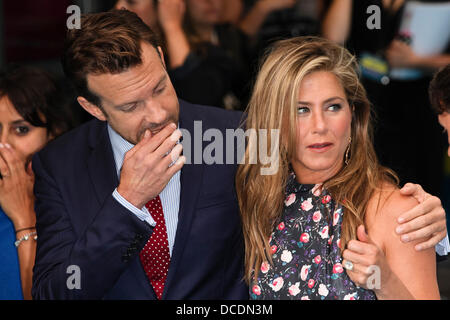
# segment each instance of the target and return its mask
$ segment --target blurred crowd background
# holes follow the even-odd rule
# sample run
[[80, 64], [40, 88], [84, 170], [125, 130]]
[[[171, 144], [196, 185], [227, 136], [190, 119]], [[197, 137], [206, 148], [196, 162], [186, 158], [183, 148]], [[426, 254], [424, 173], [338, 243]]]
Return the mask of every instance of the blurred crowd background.
[[[60, 60], [66, 29], [66, 23], [71, 14], [66, 12], [69, 6], [78, 5], [82, 13], [99, 12], [123, 7], [135, 12], [159, 35], [166, 58], [167, 69], [179, 97], [194, 103], [217, 106], [228, 109], [244, 110], [250, 94], [260, 58], [273, 41], [289, 37], [310, 35], [323, 36], [345, 45], [360, 61], [364, 85], [373, 104], [374, 116], [374, 142], [379, 160], [399, 173], [401, 183], [412, 182], [421, 184], [426, 191], [440, 197], [448, 214], [450, 210], [450, 163], [447, 153], [447, 138], [429, 105], [428, 85], [433, 73], [442, 66], [449, 63], [450, 50], [448, 33], [435, 32], [431, 36], [446, 44], [440, 54], [432, 57], [419, 57], [410, 49], [414, 36], [399, 33], [407, 0], [170, 0], [20, 0], [0, 0], [0, 70], [11, 64], [31, 65], [42, 68], [57, 76], [63, 89], [67, 106], [72, 111], [73, 123], [79, 124], [91, 118], [76, 103], [74, 92], [63, 76]], [[381, 28], [372, 30], [367, 27], [367, 8], [375, 3], [381, 10]], [[406, 75], [394, 77], [389, 71], [395, 68], [406, 68], [413, 71]], [[450, 1], [419, 1], [425, 3], [450, 3]], [[424, 20], [423, 28], [429, 27]]]

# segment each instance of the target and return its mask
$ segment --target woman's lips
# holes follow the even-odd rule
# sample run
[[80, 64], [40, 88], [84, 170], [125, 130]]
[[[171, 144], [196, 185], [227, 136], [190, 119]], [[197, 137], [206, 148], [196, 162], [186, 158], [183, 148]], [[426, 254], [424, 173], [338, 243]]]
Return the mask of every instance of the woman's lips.
[[324, 152], [331, 148], [333, 144], [328, 142], [323, 142], [325, 143], [318, 143], [307, 146], [309, 147], [307, 148], [314, 152]]

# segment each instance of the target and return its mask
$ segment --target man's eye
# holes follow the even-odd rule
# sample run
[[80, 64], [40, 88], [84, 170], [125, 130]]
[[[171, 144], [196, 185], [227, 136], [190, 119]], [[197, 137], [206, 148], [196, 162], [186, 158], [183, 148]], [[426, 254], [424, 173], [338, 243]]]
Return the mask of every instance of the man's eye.
[[124, 112], [131, 112], [136, 109], [137, 105], [137, 103], [127, 106], [123, 107], [122, 110]]
[[166, 87], [164, 86], [157, 88], [154, 92], [154, 94], [160, 94], [164, 91]]

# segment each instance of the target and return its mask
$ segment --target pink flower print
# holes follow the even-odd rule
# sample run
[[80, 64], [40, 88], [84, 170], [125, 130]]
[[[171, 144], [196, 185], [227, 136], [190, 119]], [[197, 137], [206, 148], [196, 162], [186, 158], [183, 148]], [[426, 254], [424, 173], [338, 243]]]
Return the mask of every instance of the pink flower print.
[[276, 245], [272, 245], [271, 248], [272, 254], [276, 253], [277, 249], [278, 249]]
[[328, 239], [328, 243], [330, 246], [334, 238], [334, 236], [333, 234], [329, 240]]
[[314, 279], [310, 279], [309, 281], [308, 279], [308, 286], [311, 290], [313, 288], [315, 284], [315, 280]]
[[334, 226], [338, 223], [340, 216], [340, 210], [342, 209], [339, 209], [335, 211], [333, 215], [333, 226]]
[[294, 296], [299, 295], [297, 294], [301, 292], [300, 291], [299, 287], [300, 283], [298, 282], [295, 283], [295, 284], [289, 287], [289, 294], [292, 296]]
[[331, 200], [331, 196], [329, 195], [327, 195], [322, 198], [322, 203], [325, 204], [329, 203]]
[[277, 226], [277, 229], [281, 231], [282, 230], [285, 228], [285, 224], [286, 223], [282, 222]]
[[337, 245], [339, 249], [343, 249], [341, 247], [341, 239], [338, 239], [337, 241]]
[[305, 211], [308, 211], [313, 208], [312, 202], [312, 198], [308, 198], [307, 200], [303, 201], [301, 205], [301, 209]]
[[329, 232], [329, 227], [327, 226], [325, 226], [319, 233], [322, 239], [325, 239], [329, 237], [328, 230]]
[[291, 205], [291, 204], [295, 202], [296, 198], [296, 197], [295, 193], [290, 194], [286, 199], [285, 202], [285, 206], [287, 206], [287, 207]]
[[320, 264], [321, 260], [321, 256], [319, 255], [317, 255], [314, 259], [314, 263], [319, 264]]
[[272, 289], [276, 292], [280, 290], [283, 286], [284, 285], [284, 281], [282, 277], [279, 277], [275, 279], [270, 286], [271, 286]]
[[354, 293], [348, 294], [344, 297], [344, 300], [356, 300], [356, 296], [357, 294], [355, 291]]
[[326, 297], [328, 295], [329, 291], [326, 286], [327, 285], [321, 284], [320, 283], [318, 293], [322, 296]]
[[300, 275], [301, 275], [301, 279], [302, 281], [306, 281], [311, 265], [304, 265], [301, 270]]
[[318, 222], [320, 221], [322, 216], [320, 212], [321, 211], [318, 211], [314, 212], [313, 216], [313, 220], [314, 222]]
[[283, 250], [282, 254], [280, 259], [282, 259], [280, 260], [286, 263], [289, 263], [292, 259], [293, 258], [292, 253], [288, 250]]
[[267, 261], [263, 261], [265, 262], [262, 262], [261, 267], [261, 272], [263, 273], [267, 273], [270, 268], [270, 266], [268, 262]]
[[333, 267], [333, 273], [342, 273], [344, 271], [341, 263], [336, 263]]
[[254, 285], [252, 288], [252, 291], [255, 295], [259, 296], [261, 293], [261, 289], [258, 285]]
[[302, 298], [301, 296], [301, 300], [309, 300], [311, 299], [307, 296], [303, 296]]
[[308, 233], [303, 233], [300, 237], [300, 242], [305, 243], [309, 242], [310, 237]]
[[322, 187], [322, 184], [317, 184], [313, 187], [312, 191], [313, 195], [317, 197], [320, 196]]

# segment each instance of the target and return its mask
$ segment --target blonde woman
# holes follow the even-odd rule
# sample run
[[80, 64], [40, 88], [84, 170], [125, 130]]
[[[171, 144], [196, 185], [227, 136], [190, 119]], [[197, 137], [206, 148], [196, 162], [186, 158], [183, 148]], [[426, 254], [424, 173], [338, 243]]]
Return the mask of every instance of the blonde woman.
[[[251, 299], [439, 299], [435, 268], [435, 251], [431, 248], [420, 251], [415, 250], [416, 240], [405, 244], [395, 232], [399, 215], [416, 206], [417, 202], [413, 197], [402, 195], [397, 186], [397, 178], [392, 171], [378, 164], [370, 139], [370, 104], [359, 81], [354, 57], [344, 48], [324, 39], [309, 37], [284, 40], [276, 43], [262, 65], [248, 109], [247, 128], [264, 129], [280, 129], [279, 150], [279, 170], [273, 175], [260, 175], [261, 164], [250, 164], [247, 160], [238, 170], [236, 182], [243, 223], [246, 252], [246, 279], [249, 283]], [[252, 144], [251, 140], [245, 153], [248, 160]]]

